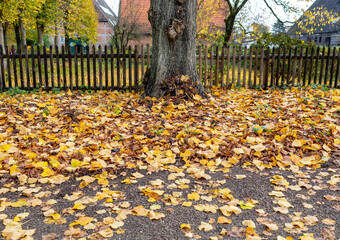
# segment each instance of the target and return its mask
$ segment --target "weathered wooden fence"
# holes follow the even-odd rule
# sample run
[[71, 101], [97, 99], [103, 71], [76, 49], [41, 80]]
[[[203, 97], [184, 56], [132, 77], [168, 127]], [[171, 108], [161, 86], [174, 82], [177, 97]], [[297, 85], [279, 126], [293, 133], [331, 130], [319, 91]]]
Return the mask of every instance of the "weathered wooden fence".
[[[150, 66], [151, 58], [151, 47], [142, 45], [123, 49], [117, 49], [112, 46], [98, 47], [93, 46], [86, 51], [81, 48], [75, 53], [71, 53], [70, 49], [51, 47], [30, 46], [18, 51], [6, 46], [4, 50], [0, 48], [0, 91], [16, 87], [28, 90], [41, 88], [46, 90], [50, 90], [55, 88], [76, 90], [80, 89], [105, 90], [125, 89], [132, 90], [138, 90], [146, 70]], [[197, 50], [197, 65], [200, 78], [205, 87], [215, 86], [228, 87], [232, 85], [250, 88], [260, 87], [264, 89], [271, 87], [286, 86], [305, 86], [313, 84], [328, 85], [326, 86], [337, 88], [339, 83], [340, 51], [335, 48], [268, 48], [270, 49], [250, 47], [251, 48], [236, 46], [223, 48], [215, 47], [199, 46]]]

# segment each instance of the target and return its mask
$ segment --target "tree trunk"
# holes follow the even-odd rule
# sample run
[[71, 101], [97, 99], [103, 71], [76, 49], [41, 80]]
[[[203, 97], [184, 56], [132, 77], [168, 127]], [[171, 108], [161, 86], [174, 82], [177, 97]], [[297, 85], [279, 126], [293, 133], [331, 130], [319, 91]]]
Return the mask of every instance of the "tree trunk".
[[236, 18], [236, 15], [232, 13], [231, 12], [228, 16], [228, 18], [224, 20], [225, 22], [225, 29], [224, 44], [225, 48], [227, 46], [231, 39], [235, 22]]
[[70, 45], [70, 38], [68, 33], [67, 28], [64, 28], [65, 34], [65, 46], [66, 52], [68, 52], [68, 48]]
[[196, 26], [197, 0], [151, 0], [151, 5], [148, 13], [150, 22], [152, 27], [152, 61], [148, 79], [147, 80], [145, 92], [147, 96], [156, 97], [162, 97], [165, 91], [162, 87], [164, 80], [174, 77], [178, 74], [183, 75], [187, 75], [193, 82], [197, 83], [198, 93], [204, 96], [204, 89], [198, 77], [196, 62]]
[[20, 28], [18, 24], [16, 22], [14, 25], [15, 35], [17, 47], [17, 50], [21, 49], [21, 39]]
[[23, 21], [22, 16], [18, 16], [20, 17], [18, 19], [19, 23], [21, 38], [21, 49], [25, 49], [23, 48], [27, 45], [26, 40], [26, 31]]
[[4, 44], [5, 46], [8, 45], [8, 29], [9, 23], [7, 22], [6, 21], [3, 25], [3, 34]]
[[59, 36], [58, 29], [59, 28], [55, 27], [55, 39], [54, 44], [55, 46], [59, 46]]
[[4, 31], [3, 24], [4, 23], [0, 22], [0, 48], [1, 46], [4, 51], [5, 47], [4, 49], [5, 46], [4, 37]]
[[38, 41], [38, 44], [41, 46], [45, 45], [44, 44], [43, 33], [44, 35], [44, 25], [40, 24], [37, 24]]

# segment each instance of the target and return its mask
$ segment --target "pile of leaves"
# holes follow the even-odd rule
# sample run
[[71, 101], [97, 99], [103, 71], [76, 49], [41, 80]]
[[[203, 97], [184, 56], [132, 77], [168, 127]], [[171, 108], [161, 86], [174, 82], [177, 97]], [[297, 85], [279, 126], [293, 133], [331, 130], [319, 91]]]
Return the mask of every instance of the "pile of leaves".
[[193, 100], [193, 97], [199, 93], [198, 89], [197, 82], [195, 82], [188, 76], [182, 75], [178, 73], [176, 73], [173, 78], [169, 78], [163, 81], [161, 88], [164, 96], [170, 96], [172, 100], [177, 100], [181, 99], [188, 100]]

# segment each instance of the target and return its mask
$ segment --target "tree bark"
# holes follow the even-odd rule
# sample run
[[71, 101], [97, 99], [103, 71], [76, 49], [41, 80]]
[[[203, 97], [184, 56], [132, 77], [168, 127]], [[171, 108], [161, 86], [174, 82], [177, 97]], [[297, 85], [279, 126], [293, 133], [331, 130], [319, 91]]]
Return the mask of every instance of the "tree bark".
[[178, 74], [188, 76], [192, 81], [196, 82], [199, 94], [204, 95], [204, 90], [202, 85], [198, 76], [196, 61], [196, 26], [197, 4], [197, 0], [150, 0], [151, 4], [148, 13], [149, 18], [152, 28], [152, 59], [149, 77], [147, 80], [145, 92], [147, 96], [156, 97], [158, 98], [163, 96], [165, 90], [161, 88], [164, 80], [171, 78]]
[[66, 27], [64, 28], [65, 36], [65, 46], [66, 52], [68, 52], [68, 48], [70, 44], [70, 38]]
[[43, 36], [44, 38], [43, 34], [44, 36], [44, 25], [40, 24], [37, 24], [38, 41], [38, 43], [41, 47], [42, 46], [44, 45], [44, 41]]
[[8, 29], [9, 23], [7, 22], [6, 21], [3, 25], [3, 34], [4, 44], [5, 46], [8, 45]]
[[236, 18], [236, 15], [232, 13], [231, 12], [228, 16], [228, 18], [224, 20], [225, 22], [225, 30], [224, 43], [223, 43], [225, 47], [226, 47], [231, 39], [235, 22]]
[[4, 49], [5, 46], [4, 37], [4, 31], [3, 24], [4, 23], [0, 22], [0, 45], [4, 51], [5, 47]]
[[14, 24], [15, 36], [17, 46], [17, 50], [21, 49], [21, 37], [19, 24], [16, 23]]
[[25, 49], [23, 48], [27, 45], [26, 40], [26, 29], [23, 22], [22, 16], [19, 15], [18, 21], [19, 23], [21, 38], [21, 49]]

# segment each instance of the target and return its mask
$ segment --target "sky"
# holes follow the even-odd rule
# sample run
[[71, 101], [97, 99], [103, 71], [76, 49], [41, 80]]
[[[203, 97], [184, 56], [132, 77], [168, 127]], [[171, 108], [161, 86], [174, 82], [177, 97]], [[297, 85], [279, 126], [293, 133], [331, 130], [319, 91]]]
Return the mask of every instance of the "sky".
[[[266, 6], [263, 0], [249, 0], [250, 8], [255, 10], [256, 9], [261, 16], [262, 14], [266, 21], [266, 25], [270, 27], [276, 22], [276, 18], [274, 17]], [[290, 21], [297, 19], [299, 16], [299, 14], [290, 14], [288, 15], [284, 13], [283, 9], [277, 6], [273, 5], [272, 5], [274, 10], [281, 19], [281, 20], [285, 21], [289, 20]], [[290, 1], [294, 3], [294, 5], [302, 9], [307, 9], [313, 2], [312, 0], [308, 3], [302, 1], [292, 0]], [[119, 0], [105, 0], [107, 3], [113, 10], [116, 14], [118, 14], [119, 4]]]

